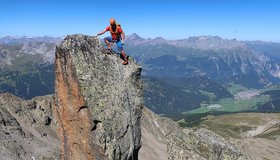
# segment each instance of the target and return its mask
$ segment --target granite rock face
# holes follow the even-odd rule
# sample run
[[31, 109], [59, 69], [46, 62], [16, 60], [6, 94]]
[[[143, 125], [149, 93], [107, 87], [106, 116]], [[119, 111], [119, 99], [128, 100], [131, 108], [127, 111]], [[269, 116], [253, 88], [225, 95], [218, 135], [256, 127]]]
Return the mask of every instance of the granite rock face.
[[139, 153], [139, 160], [155, 160], [159, 159], [164, 160], [164, 159], [175, 160], [236, 160], [244, 160], [248, 159], [246, 155], [239, 150], [239, 149], [229, 142], [220, 136], [213, 132], [206, 129], [199, 128], [195, 129], [183, 129], [176, 123], [170, 119], [158, 116], [148, 109], [144, 108], [141, 122], [142, 136], [142, 141], [143, 145]]
[[[37, 160], [54, 160], [59, 159], [60, 155], [59, 140], [55, 120], [52, 114], [51, 104], [53, 100], [52, 96], [37, 97], [31, 100], [24, 100], [11, 94], [5, 93], [0, 95], [0, 160], [29, 160], [33, 158]], [[43, 121], [47, 118], [48, 120], [47, 124]]]
[[81, 35], [72, 35], [66, 37], [56, 48], [55, 70], [56, 74], [55, 87], [55, 101], [54, 112], [58, 121], [58, 128], [61, 141], [61, 159], [120, 159], [138, 159], [138, 152], [141, 146], [141, 132], [140, 123], [143, 105], [142, 94], [142, 90], [140, 80], [141, 67], [132, 60], [130, 60], [128, 65], [122, 65], [122, 61], [117, 54], [112, 54], [104, 49], [98, 38]]

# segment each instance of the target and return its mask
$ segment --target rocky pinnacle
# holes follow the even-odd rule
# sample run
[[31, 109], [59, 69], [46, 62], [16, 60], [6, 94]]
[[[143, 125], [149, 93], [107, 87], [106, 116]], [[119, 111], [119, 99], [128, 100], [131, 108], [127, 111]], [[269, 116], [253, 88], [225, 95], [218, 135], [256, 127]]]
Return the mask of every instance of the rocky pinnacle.
[[140, 122], [143, 104], [142, 95], [142, 90], [140, 80], [141, 67], [132, 60], [130, 60], [129, 65], [122, 65], [122, 61], [117, 54], [109, 54], [102, 46], [99, 39], [94, 37], [82, 35], [69, 35], [57, 46], [55, 56], [55, 105], [52, 110], [56, 116], [58, 123], [58, 127], [61, 143], [61, 159], [74, 160], [86, 159], [90, 160], [95, 159], [138, 159], [138, 152], [141, 146], [141, 135]]

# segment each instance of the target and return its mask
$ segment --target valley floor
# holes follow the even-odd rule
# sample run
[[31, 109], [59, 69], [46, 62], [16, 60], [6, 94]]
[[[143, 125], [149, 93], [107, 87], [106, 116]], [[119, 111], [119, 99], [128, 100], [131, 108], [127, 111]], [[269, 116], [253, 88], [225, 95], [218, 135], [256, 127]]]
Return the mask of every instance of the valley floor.
[[201, 122], [200, 126], [212, 130], [226, 138], [231, 142], [248, 154], [249, 157], [254, 160], [277, 160], [280, 156], [280, 113], [235, 113], [237, 114], [232, 114], [216, 116], [208, 116]]

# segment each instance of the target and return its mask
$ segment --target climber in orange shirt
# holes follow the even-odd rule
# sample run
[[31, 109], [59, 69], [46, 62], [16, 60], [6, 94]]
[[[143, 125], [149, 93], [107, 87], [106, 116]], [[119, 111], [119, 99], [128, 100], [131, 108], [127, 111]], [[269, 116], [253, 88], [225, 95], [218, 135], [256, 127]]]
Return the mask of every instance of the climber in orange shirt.
[[124, 51], [123, 46], [124, 44], [125, 34], [122, 29], [120, 25], [115, 22], [117, 21], [113, 18], [111, 18], [110, 21], [110, 26], [106, 27], [106, 29], [105, 30], [101, 32], [96, 35], [97, 36], [101, 35], [110, 30], [111, 36], [107, 37], [104, 38], [104, 42], [106, 43], [108, 49], [111, 50], [111, 48], [110, 44], [112, 43], [116, 43], [118, 48], [118, 49], [121, 53], [124, 58], [123, 66], [128, 64], [128, 60], [125, 52]]

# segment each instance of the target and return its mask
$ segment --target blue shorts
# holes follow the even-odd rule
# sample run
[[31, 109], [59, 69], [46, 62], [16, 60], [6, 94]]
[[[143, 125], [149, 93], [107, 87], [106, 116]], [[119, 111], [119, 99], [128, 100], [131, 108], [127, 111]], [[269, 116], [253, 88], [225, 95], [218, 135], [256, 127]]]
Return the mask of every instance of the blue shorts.
[[110, 36], [103, 38], [110, 42], [116, 43], [119, 51], [121, 51], [119, 52], [123, 51], [123, 46], [120, 39], [119, 40], [115, 40], [113, 41], [111, 36]]

